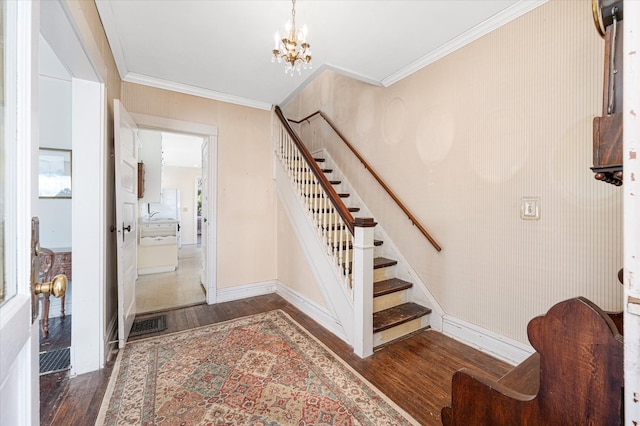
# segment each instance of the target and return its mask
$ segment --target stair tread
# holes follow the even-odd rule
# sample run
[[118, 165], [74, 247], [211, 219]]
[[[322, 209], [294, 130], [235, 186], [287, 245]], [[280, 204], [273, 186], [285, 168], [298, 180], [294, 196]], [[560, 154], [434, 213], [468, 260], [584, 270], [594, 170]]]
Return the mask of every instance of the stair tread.
[[342, 230], [346, 229], [346, 225], [342, 224], [332, 224], [332, 225], [324, 227], [323, 229], [330, 230], [334, 230], [339, 229], [337, 230]]
[[[306, 173], [312, 173], [310, 169], [306, 168], [304, 168], [299, 171]], [[333, 169], [321, 169], [322, 172], [327, 173], [332, 173], [333, 171]]]
[[[379, 246], [383, 245], [383, 241], [382, 240], [378, 240], [374, 239], [374, 246]], [[353, 242], [350, 242], [349, 245], [349, 249], [353, 249]], [[342, 244], [343, 250], [346, 246], [346, 243], [342, 242], [344, 243]], [[375, 266], [374, 267], [375, 269]], [[350, 268], [351, 270], [351, 267]]]
[[373, 313], [373, 325], [374, 333], [386, 330], [396, 326], [421, 317], [430, 314], [432, 310], [431, 309], [412, 302], [410, 302], [399, 305], [377, 312]]
[[[333, 208], [324, 209], [326, 208], [321, 208], [319, 209], [311, 209], [312, 212], [327, 213], [336, 213], [336, 210]], [[361, 208], [357, 207], [348, 207], [348, 211], [353, 213], [354, 212], [359, 212]]]
[[414, 285], [412, 283], [396, 278], [385, 280], [374, 283], [374, 288], [373, 293], [374, 297], [381, 296], [408, 289]]
[[[321, 194], [317, 194], [313, 193], [315, 194], [304, 194], [305, 197], [316, 198], [321, 198], [322, 196]], [[350, 197], [350, 194], [348, 193], [338, 193], [338, 196], [341, 198], [346, 198]]]
[[317, 162], [324, 162], [327, 161], [323, 158], [315, 158], [313, 159]]
[[395, 265], [398, 263], [397, 260], [390, 259], [382, 257], [378, 257], [374, 258], [374, 269], [378, 269], [381, 268]]
[[[310, 184], [314, 185], [318, 184], [318, 182], [313, 180], [299, 179], [295, 179], [295, 182], [303, 184]], [[329, 183], [333, 185], [338, 185], [342, 183], [342, 181], [340, 180], [329, 180]]]

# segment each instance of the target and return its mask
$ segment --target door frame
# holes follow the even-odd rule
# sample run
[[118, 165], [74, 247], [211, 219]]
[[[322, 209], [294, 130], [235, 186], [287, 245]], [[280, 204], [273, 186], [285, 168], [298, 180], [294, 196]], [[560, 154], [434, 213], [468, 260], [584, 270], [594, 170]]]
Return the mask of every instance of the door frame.
[[201, 176], [194, 178], [194, 197], [192, 201], [193, 213], [193, 224], [194, 224], [193, 228], [192, 239], [197, 246], [198, 240], [198, 217], [197, 206], [198, 202], [197, 198], [198, 198], [199, 183], [202, 178]]
[[129, 112], [138, 127], [153, 130], [191, 134], [205, 138], [209, 144], [209, 173], [208, 177], [209, 185], [209, 220], [214, 224], [207, 233], [207, 257], [205, 264], [207, 275], [207, 282], [205, 286], [207, 304], [213, 304], [217, 302], [217, 196], [217, 138], [218, 126], [179, 120], [139, 113]]
[[[82, 253], [82, 261], [72, 262], [72, 274], [74, 283], [73, 299], [80, 303], [72, 303], [71, 309], [72, 331], [71, 360], [71, 374], [75, 375], [97, 370], [105, 366], [107, 339], [111, 333], [105, 328], [106, 279], [108, 194], [106, 172], [107, 167], [105, 133], [106, 125], [104, 72], [106, 68], [95, 46], [91, 46], [92, 38], [82, 36], [81, 24], [85, 23], [81, 11], [70, 7], [66, 1], [54, 1], [40, 2], [40, 33], [72, 75], [72, 110], [70, 119], [72, 124], [72, 195], [72, 250], [76, 253]], [[83, 285], [79, 283], [93, 283], [93, 285]], [[36, 68], [33, 73], [39, 74]]]

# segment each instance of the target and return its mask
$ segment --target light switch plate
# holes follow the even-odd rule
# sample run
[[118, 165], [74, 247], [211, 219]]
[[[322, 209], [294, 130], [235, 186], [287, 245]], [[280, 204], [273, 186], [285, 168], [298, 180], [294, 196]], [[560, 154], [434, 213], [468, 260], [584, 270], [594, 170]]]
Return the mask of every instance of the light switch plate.
[[521, 219], [526, 220], [540, 220], [540, 201], [539, 197], [523, 197], [521, 201], [521, 209], [520, 213]]

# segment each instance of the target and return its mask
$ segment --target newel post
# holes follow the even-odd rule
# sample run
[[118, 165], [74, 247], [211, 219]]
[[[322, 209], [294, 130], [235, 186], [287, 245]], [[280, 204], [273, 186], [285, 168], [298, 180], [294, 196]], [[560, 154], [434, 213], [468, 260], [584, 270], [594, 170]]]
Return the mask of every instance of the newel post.
[[368, 357], [373, 354], [373, 270], [374, 248], [374, 228], [376, 224], [372, 218], [355, 218], [354, 223], [353, 266], [354, 333], [354, 339], [353, 343], [354, 353], [362, 358]]

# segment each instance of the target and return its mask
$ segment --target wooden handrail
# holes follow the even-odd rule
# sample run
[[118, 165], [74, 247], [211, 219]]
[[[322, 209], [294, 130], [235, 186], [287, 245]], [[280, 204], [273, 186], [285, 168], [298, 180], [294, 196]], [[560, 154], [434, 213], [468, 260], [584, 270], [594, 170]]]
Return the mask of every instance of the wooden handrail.
[[288, 119], [284, 115], [279, 106], [275, 105], [275, 112], [287, 132], [294, 142], [321, 186], [324, 190], [334, 207], [345, 223], [351, 234], [354, 234], [354, 219], [351, 213], [348, 209], [311, 154], [302, 142], [296, 132], [292, 129]]
[[329, 125], [337, 135], [341, 138], [344, 143], [352, 152], [383, 188], [387, 193], [396, 203], [399, 207], [407, 216], [413, 225], [417, 227], [420, 231], [439, 253], [442, 249], [438, 243], [420, 223], [417, 219], [402, 202], [359, 153], [347, 140], [341, 132], [336, 127], [333, 123], [322, 111], [319, 110], [298, 121], [288, 120], [296, 124], [299, 124], [312, 118], [317, 115], [320, 115]]

